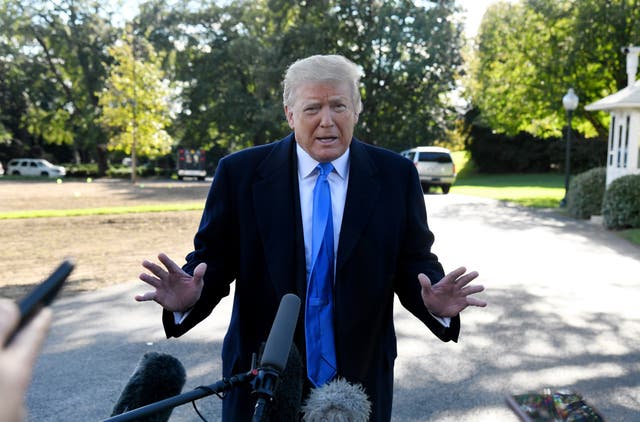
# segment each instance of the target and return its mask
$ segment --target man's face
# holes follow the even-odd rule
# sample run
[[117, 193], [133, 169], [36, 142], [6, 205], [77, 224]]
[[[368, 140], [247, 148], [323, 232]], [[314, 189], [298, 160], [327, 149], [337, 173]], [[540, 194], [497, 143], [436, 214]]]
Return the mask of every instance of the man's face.
[[296, 103], [290, 108], [285, 105], [285, 113], [290, 127], [294, 130], [297, 143], [313, 158], [319, 162], [329, 162], [341, 156], [349, 147], [358, 118], [349, 87], [347, 83], [316, 82], [302, 83], [295, 92]]

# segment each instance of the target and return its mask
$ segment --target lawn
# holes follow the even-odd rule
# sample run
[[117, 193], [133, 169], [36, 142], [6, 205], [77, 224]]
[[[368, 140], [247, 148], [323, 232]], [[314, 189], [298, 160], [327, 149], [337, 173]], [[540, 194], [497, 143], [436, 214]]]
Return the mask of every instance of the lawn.
[[[480, 175], [476, 173], [473, 167], [473, 163], [469, 162], [469, 156], [467, 152], [452, 152], [453, 159], [458, 173], [457, 181], [451, 189], [452, 193], [474, 196], [485, 197], [517, 203], [524, 206], [539, 208], [559, 208], [559, 204], [565, 193], [564, 182], [564, 174], [514, 174]], [[640, 245], [640, 229], [629, 229], [616, 232], [617, 234], [633, 243]]]
[[469, 155], [465, 152], [453, 152], [453, 158], [458, 172], [458, 176], [455, 185], [451, 188], [451, 192], [466, 195], [485, 197], [513, 202], [526, 206], [540, 208], [557, 208], [564, 195], [564, 176], [560, 174], [512, 174], [480, 175], [474, 172], [473, 164], [469, 161]]

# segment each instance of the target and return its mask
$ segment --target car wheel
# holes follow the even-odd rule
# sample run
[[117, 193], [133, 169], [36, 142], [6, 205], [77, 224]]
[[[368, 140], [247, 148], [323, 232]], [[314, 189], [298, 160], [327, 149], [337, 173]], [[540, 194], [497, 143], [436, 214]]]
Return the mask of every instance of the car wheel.
[[444, 185], [441, 187], [442, 189], [443, 194], [448, 194], [450, 190], [451, 185]]
[[20, 172], [16, 170], [14, 170], [11, 174], [16, 176], [20, 176]]
[[41, 171], [41, 176], [44, 177], [48, 177], [49, 175], [49, 173], [45, 171], [43, 171], [42, 173]]
[[422, 182], [421, 184], [423, 191], [424, 194], [428, 194], [431, 186], [427, 183]]

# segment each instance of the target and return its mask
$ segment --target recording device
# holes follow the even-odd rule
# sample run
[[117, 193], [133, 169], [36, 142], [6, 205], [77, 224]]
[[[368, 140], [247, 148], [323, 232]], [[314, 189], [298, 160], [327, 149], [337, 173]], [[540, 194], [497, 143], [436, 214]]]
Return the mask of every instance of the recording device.
[[267, 340], [254, 383], [253, 393], [257, 398], [252, 421], [257, 422], [268, 420], [271, 405], [274, 400], [279, 381], [280, 374], [284, 371], [289, 356], [300, 309], [300, 298], [293, 294], [286, 294], [282, 299]]
[[[284, 371], [280, 375], [279, 381], [275, 393], [275, 400], [271, 406], [270, 417], [270, 421], [298, 421], [303, 397], [303, 385], [306, 377], [306, 373], [301, 355], [295, 344], [292, 344]], [[260, 356], [264, 350], [262, 348]]]
[[330, 382], [317, 388], [312, 389], [306, 402], [302, 407], [303, 419], [304, 422], [340, 421], [357, 422], [368, 422], [371, 412], [371, 403], [361, 384], [352, 384], [342, 378], [336, 378]]
[[[123, 390], [110, 416], [118, 415], [130, 410], [134, 409], [180, 394], [186, 380], [186, 372], [181, 362], [176, 358], [170, 355], [154, 352], [147, 352], [143, 356]], [[164, 422], [168, 421], [173, 409], [168, 408], [143, 418], [139, 418], [138, 421], [151, 422]]]
[[65, 281], [75, 267], [75, 262], [70, 258], [63, 261], [49, 276], [32, 290], [18, 302], [20, 317], [19, 323], [7, 340], [6, 344], [10, 343], [18, 332], [22, 329], [41, 308], [50, 305], [56, 297]]
[[[255, 381], [254, 386], [254, 392], [258, 398], [254, 412], [253, 421], [262, 421], [267, 417], [278, 385], [280, 374], [284, 371], [290, 351], [300, 306], [300, 299], [292, 294], [287, 294], [282, 299], [265, 346], [259, 368], [252, 368], [249, 372], [234, 375], [207, 386], [200, 386], [193, 390], [182, 394], [172, 396], [108, 418], [103, 422], [148, 421], [156, 421], [156, 419], [141, 419], [158, 412], [191, 402], [203, 397], [228, 391], [235, 387]], [[126, 388], [120, 401], [125, 401], [126, 396], [138, 399], [142, 396], [147, 396], [147, 392], [132, 395], [127, 392], [128, 386], [134, 384], [147, 385], [149, 378], [144, 376], [135, 381], [136, 373]], [[129, 390], [142, 391], [136, 387]], [[300, 393], [293, 392], [293, 396]], [[148, 365], [143, 366], [148, 369]]]

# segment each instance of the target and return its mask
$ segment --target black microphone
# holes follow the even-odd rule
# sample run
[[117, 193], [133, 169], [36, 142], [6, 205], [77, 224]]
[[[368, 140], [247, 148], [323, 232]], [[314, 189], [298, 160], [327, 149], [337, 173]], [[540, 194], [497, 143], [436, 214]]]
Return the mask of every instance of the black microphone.
[[286, 294], [282, 299], [265, 346], [259, 366], [257, 370], [258, 374], [254, 380], [254, 389], [253, 394], [258, 397], [255, 407], [252, 422], [266, 421], [270, 410], [269, 406], [274, 400], [280, 374], [284, 371], [290, 351], [299, 313], [300, 305], [300, 298], [293, 294]]
[[361, 384], [352, 384], [342, 378], [336, 378], [330, 382], [310, 391], [309, 396], [307, 400], [302, 407], [303, 419], [304, 422], [320, 422], [324, 421], [343, 422], [368, 422], [371, 412], [371, 403]]
[[[129, 380], [125, 386], [112, 412], [111, 416], [119, 415], [125, 412], [180, 394], [186, 380], [186, 372], [180, 361], [171, 355], [154, 352], [147, 352], [141, 359]], [[163, 411], [157, 412], [147, 417], [137, 419], [138, 421], [151, 422], [167, 422], [173, 409], [169, 408]]]

